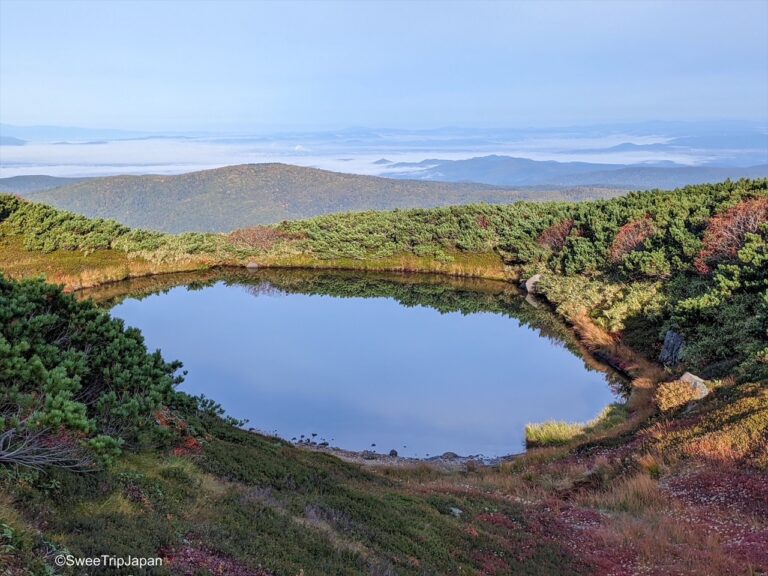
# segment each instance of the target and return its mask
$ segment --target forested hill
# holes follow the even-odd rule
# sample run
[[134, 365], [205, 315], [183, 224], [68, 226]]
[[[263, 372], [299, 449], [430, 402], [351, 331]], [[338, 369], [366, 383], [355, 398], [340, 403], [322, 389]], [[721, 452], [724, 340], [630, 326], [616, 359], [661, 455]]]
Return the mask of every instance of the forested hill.
[[480, 202], [499, 204], [525, 199], [578, 200], [617, 195], [618, 191], [561, 188], [516, 190], [478, 184], [411, 181], [338, 173], [323, 170], [280, 164], [249, 164], [168, 176], [120, 176], [97, 178], [27, 195], [31, 199], [88, 216], [114, 219], [127, 225], [170, 232], [197, 231], [229, 231], [239, 228], [339, 212], [433, 207]]
[[4, 178], [0, 178], [0, 193], [14, 194], [23, 196], [32, 193], [47, 190], [58, 187], [74, 184], [89, 179], [87, 178], [57, 177], [44, 175], [24, 175]]

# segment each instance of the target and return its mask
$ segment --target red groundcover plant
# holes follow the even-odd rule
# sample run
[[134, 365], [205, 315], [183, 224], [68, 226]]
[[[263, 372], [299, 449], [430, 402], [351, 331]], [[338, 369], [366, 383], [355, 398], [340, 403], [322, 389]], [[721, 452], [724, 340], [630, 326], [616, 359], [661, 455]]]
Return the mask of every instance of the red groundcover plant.
[[744, 246], [747, 234], [760, 232], [761, 227], [768, 224], [768, 198], [763, 197], [743, 202], [712, 218], [709, 222], [703, 238], [703, 247], [695, 261], [695, 266], [698, 272], [703, 275], [711, 273], [712, 267], [721, 262], [735, 259], [739, 251]]
[[625, 255], [642, 246], [644, 242], [654, 234], [656, 230], [653, 222], [651, 218], [647, 217], [633, 221], [626, 224], [620, 228], [610, 248], [610, 258], [612, 262], [616, 263], [620, 262]]
[[573, 229], [574, 223], [573, 219], [566, 219], [545, 229], [538, 238], [538, 243], [551, 249], [556, 252], [560, 251], [564, 246], [567, 238]]

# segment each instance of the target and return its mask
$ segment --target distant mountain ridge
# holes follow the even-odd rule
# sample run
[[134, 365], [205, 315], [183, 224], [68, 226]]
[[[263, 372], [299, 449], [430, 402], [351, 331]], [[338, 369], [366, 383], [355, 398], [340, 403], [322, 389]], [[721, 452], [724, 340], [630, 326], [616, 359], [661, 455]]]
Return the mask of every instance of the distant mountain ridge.
[[239, 165], [175, 175], [114, 176], [78, 179], [56, 178], [48, 176], [24, 176], [0, 179], [0, 192], [12, 193], [91, 217], [111, 218], [131, 226], [171, 232], [198, 231], [226, 232], [239, 228], [331, 213], [404, 208], [424, 208], [481, 202], [509, 203], [521, 200], [581, 200], [615, 196], [631, 189], [672, 189], [686, 185], [731, 179], [768, 177], [768, 165], [745, 168], [734, 167], [621, 165], [580, 162], [539, 161], [505, 156], [485, 156], [463, 160], [430, 159], [419, 162], [386, 164], [388, 177], [365, 176], [276, 163]]
[[523, 199], [578, 200], [614, 196], [620, 191], [562, 188], [520, 190], [473, 183], [430, 182], [363, 176], [289, 165], [272, 163], [240, 165], [176, 175], [115, 176], [89, 179], [55, 188], [26, 194], [29, 199], [92, 217], [110, 218], [132, 226], [172, 232], [195, 231], [229, 231], [239, 228], [337, 212], [422, 208], [482, 202], [493, 203], [509, 203]]
[[6, 193], [20, 195], [25, 195], [32, 193], [77, 183], [90, 178], [61, 177], [57, 177], [45, 175], [27, 175], [25, 176], [17, 176], [5, 178], [0, 178], [0, 193]]
[[26, 144], [26, 141], [15, 137], [10, 136], [0, 135], [0, 145], [5, 146], [22, 146]]
[[672, 189], [691, 184], [721, 181], [727, 179], [768, 177], [768, 164], [746, 167], [715, 167], [711, 166], [655, 165], [604, 164], [581, 162], [538, 161], [529, 159], [506, 156], [490, 155], [461, 160], [445, 160], [433, 159], [410, 163], [404, 162], [388, 165], [387, 177], [450, 182], [475, 182], [498, 186], [580, 186], [613, 187], [628, 189], [645, 189], [649, 188]]

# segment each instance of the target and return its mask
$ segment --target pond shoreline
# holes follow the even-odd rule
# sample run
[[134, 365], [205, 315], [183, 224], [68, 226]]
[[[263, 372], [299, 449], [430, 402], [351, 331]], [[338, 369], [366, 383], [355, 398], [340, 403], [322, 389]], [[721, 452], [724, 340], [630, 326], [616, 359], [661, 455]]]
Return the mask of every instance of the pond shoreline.
[[313, 444], [291, 443], [297, 447], [309, 451], [326, 453], [339, 458], [344, 461], [367, 467], [381, 467], [385, 468], [396, 467], [401, 468], [425, 465], [444, 471], [461, 471], [473, 468], [488, 467], [495, 467], [505, 462], [509, 462], [526, 454], [526, 451], [495, 457], [485, 457], [481, 455], [462, 456], [451, 452], [447, 452], [441, 455], [426, 457], [414, 457], [372, 452], [368, 450], [356, 451], [335, 447]]
[[[173, 287], [187, 285], [202, 287], [220, 282], [236, 284], [247, 283], [252, 280], [258, 285], [264, 282], [274, 285], [279, 292], [282, 286], [286, 286], [290, 294], [293, 284], [285, 279], [304, 281], [307, 277], [317, 290], [319, 285], [313, 284], [312, 279], [334, 279], [343, 286], [354, 286], [355, 279], [378, 280], [401, 286], [408, 292], [417, 286], [441, 286], [448, 285], [460, 292], [465, 291], [472, 293], [502, 296], [502, 302], [509, 298], [522, 298], [527, 293], [516, 284], [495, 280], [450, 276], [437, 273], [430, 274], [401, 272], [369, 272], [287, 268], [264, 268], [257, 270], [248, 270], [241, 267], [215, 267], [199, 272], [158, 275], [106, 284], [98, 288], [78, 291], [77, 295], [113, 305], [127, 295], [140, 299], [151, 294], [164, 292]], [[352, 450], [322, 446], [310, 446], [306, 443], [296, 442], [297, 447], [332, 453], [347, 461], [354, 461], [367, 466], [404, 466], [427, 464], [446, 469], [464, 469], [468, 465], [495, 465], [527, 453], [524, 447], [519, 452], [503, 453], [499, 456], [486, 457], [481, 454], [462, 456], [447, 452], [442, 456], [390, 456], [385, 453], [374, 453], [369, 450]], [[590, 368], [615, 375], [620, 374], [604, 359], [607, 355], [602, 353], [600, 361], [585, 343], [576, 325], [567, 321], [545, 297], [538, 295], [541, 314], [551, 315], [562, 323], [562, 329], [571, 335], [570, 346], [573, 353], [577, 353]], [[398, 299], [390, 294], [372, 294], [374, 296]], [[518, 300], [524, 309], [533, 312], [534, 306], [529, 308]], [[530, 445], [528, 451], [538, 448]], [[450, 443], [445, 448], [452, 450]], [[301, 274], [297, 279], [293, 274]]]

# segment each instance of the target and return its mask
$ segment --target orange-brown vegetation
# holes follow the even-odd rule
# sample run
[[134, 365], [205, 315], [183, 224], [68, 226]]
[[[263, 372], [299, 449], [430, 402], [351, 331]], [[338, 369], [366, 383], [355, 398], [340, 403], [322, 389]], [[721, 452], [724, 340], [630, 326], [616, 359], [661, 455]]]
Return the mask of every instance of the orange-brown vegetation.
[[554, 224], [543, 231], [539, 236], [537, 240], [538, 244], [546, 247], [556, 252], [560, 251], [564, 247], [566, 240], [573, 230], [574, 222], [572, 219], [568, 218]]
[[234, 231], [227, 236], [230, 241], [236, 246], [240, 248], [249, 248], [265, 251], [273, 248], [279, 241], [300, 239], [302, 235], [289, 233], [270, 226], [256, 226], [258, 227], [245, 228]]
[[758, 233], [762, 227], [768, 224], [768, 198], [760, 197], [740, 203], [721, 214], [713, 217], [709, 222], [703, 238], [703, 247], [695, 261], [695, 265], [698, 272], [704, 275], [709, 274], [714, 266], [721, 262], [734, 259], [739, 251], [744, 245], [748, 234]]
[[655, 394], [655, 401], [661, 411], [665, 412], [677, 408], [686, 404], [697, 398], [696, 390], [690, 383], [680, 380], [676, 380], [669, 382], [665, 382], [659, 385]]
[[642, 246], [644, 242], [655, 234], [656, 230], [653, 221], [649, 216], [641, 219], [630, 222], [620, 228], [610, 248], [610, 258], [613, 263], [619, 263], [624, 255]]

